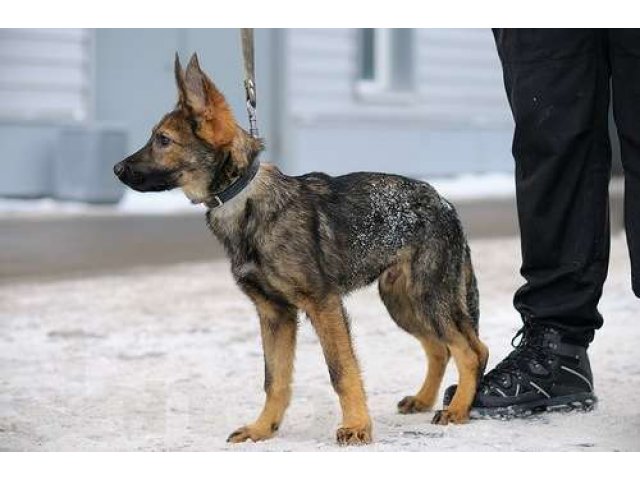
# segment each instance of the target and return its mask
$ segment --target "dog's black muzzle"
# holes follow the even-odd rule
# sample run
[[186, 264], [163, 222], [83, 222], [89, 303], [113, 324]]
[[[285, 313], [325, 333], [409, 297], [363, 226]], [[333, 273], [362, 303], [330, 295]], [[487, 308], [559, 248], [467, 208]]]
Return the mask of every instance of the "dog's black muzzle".
[[125, 184], [135, 190], [143, 192], [154, 191], [162, 191], [169, 190], [176, 187], [175, 176], [175, 172], [171, 170], [148, 167], [140, 164], [135, 164], [128, 159], [125, 159], [114, 166], [113, 170], [115, 175]]

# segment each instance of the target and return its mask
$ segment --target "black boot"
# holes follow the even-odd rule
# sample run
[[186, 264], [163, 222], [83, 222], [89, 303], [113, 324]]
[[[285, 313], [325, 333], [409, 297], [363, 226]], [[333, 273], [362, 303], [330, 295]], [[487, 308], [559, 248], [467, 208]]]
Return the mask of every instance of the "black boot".
[[[550, 410], [592, 409], [597, 401], [593, 391], [593, 380], [589, 361], [585, 347], [568, 343], [562, 341], [560, 332], [555, 328], [544, 326], [524, 326], [513, 339], [522, 334], [522, 339], [512, 352], [480, 381], [471, 409], [471, 416], [490, 416], [503, 417], [518, 416]], [[451, 385], [444, 393], [444, 408], [448, 406], [456, 390], [456, 385]]]

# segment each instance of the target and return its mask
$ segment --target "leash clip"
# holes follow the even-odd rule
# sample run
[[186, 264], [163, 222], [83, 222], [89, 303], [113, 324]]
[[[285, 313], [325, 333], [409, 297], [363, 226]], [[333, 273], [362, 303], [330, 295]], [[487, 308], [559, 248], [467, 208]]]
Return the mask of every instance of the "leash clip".
[[245, 28], [241, 30], [241, 35], [245, 78], [244, 82], [246, 97], [246, 102], [249, 121], [249, 128], [250, 134], [255, 138], [259, 137], [256, 114], [257, 99], [254, 72], [254, 42], [253, 29]]
[[256, 103], [256, 92], [254, 83], [252, 79], [246, 78], [244, 84], [245, 82], [246, 100], [246, 106], [248, 115], [249, 123], [249, 127], [250, 133], [254, 138], [258, 138], [259, 134], [257, 126]]
[[214, 197], [213, 197], [218, 203], [218, 204], [209, 208], [217, 208], [221, 207], [224, 203], [219, 197], [218, 195], [214, 195]]
[[256, 107], [256, 92], [255, 85], [253, 79], [247, 78], [244, 83], [245, 83], [246, 98], [248, 103], [254, 110]]

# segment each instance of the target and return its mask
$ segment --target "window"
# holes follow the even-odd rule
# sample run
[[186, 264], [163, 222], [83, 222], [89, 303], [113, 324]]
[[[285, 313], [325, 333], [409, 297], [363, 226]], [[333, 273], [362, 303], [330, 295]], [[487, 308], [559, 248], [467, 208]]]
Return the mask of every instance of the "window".
[[414, 33], [412, 29], [359, 29], [359, 67], [356, 87], [359, 94], [365, 97], [388, 97], [392, 95], [413, 93], [414, 85]]

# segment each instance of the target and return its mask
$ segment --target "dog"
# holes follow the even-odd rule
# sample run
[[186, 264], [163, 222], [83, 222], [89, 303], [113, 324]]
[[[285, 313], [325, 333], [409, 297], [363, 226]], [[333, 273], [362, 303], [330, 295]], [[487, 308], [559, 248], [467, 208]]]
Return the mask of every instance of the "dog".
[[266, 402], [257, 420], [232, 432], [228, 442], [261, 441], [276, 434], [290, 400], [298, 312], [305, 312], [320, 341], [328, 369], [330, 381], [341, 402], [342, 422], [335, 435], [338, 443], [346, 446], [372, 442], [372, 425], [342, 297], [377, 280], [380, 296], [395, 324], [418, 339], [428, 359], [428, 373], [418, 393], [401, 399], [396, 408], [403, 414], [428, 411], [434, 406], [446, 366], [452, 355], [459, 373], [458, 389], [448, 407], [435, 413], [433, 424], [466, 423], [471, 404], [488, 359], [488, 350], [478, 337], [479, 306], [477, 285], [466, 238], [454, 207], [425, 182], [391, 174], [360, 172], [334, 177], [319, 173], [288, 177], [272, 164], [259, 164], [258, 157], [265, 145], [238, 125], [225, 98], [201, 68], [195, 53], [184, 71], [176, 54], [175, 75], [179, 96], [176, 107], [157, 123], [146, 146], [114, 166], [115, 175], [124, 183], [137, 191], [157, 191], [180, 188], [193, 203], [207, 205], [207, 225], [225, 248], [236, 284], [255, 304], [259, 317], [264, 356]]

